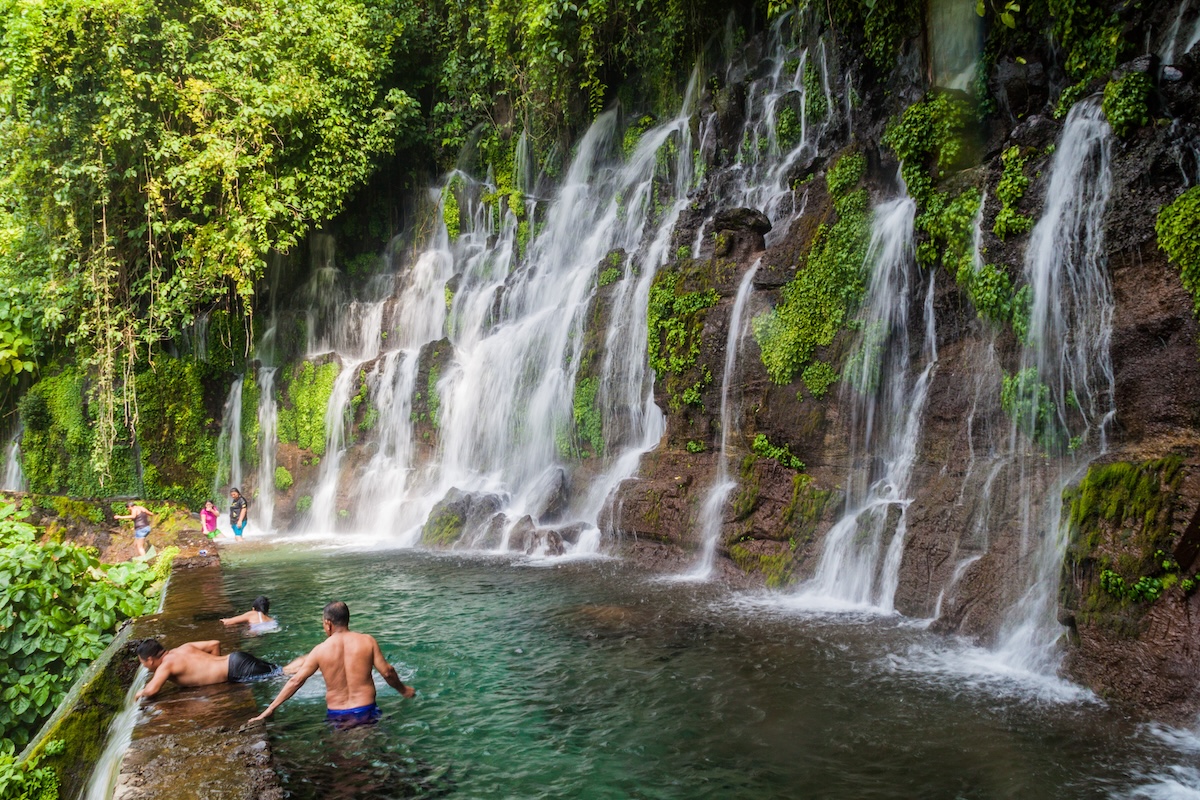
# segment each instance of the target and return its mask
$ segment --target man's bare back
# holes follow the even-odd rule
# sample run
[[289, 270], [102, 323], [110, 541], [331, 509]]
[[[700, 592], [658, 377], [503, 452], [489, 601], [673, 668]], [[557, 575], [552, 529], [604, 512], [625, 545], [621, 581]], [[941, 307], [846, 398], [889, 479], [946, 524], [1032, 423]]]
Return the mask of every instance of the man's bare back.
[[[413, 697], [415, 690], [401, 681], [393, 667], [386, 660], [373, 636], [350, 631], [348, 627], [349, 612], [344, 603], [331, 603], [326, 608], [323, 625], [327, 639], [305, 656], [294, 661], [285, 668], [285, 672], [292, 673], [288, 682], [270, 705], [251, 721], [260, 721], [270, 716], [276, 708], [292, 696], [317, 670], [321, 672], [326, 684], [326, 704], [330, 713], [351, 710], [374, 709], [376, 693], [371, 670], [377, 670], [387, 683], [406, 697]], [[329, 621], [332, 607], [334, 622]]]
[[219, 640], [184, 643], [155, 657], [142, 659], [142, 663], [155, 673], [146, 686], [136, 694], [138, 698], [152, 696], [158, 692], [166, 681], [170, 680], [181, 686], [201, 686], [226, 682], [228, 678], [228, 656], [221, 656]]
[[164, 650], [156, 640], [146, 640], [138, 649], [139, 662], [154, 673], [145, 687], [136, 694], [137, 698], [154, 696], [168, 680], [185, 687], [203, 686], [233, 681], [243, 681], [277, 672], [278, 668], [246, 653], [234, 651], [227, 655], [220, 655], [220, 641], [214, 640], [184, 643], [170, 650]]

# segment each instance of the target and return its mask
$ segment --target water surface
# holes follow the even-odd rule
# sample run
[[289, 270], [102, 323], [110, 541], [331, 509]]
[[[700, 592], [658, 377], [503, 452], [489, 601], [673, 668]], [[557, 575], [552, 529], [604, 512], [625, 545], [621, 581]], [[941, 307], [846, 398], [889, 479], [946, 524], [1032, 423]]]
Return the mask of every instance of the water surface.
[[[384, 719], [377, 726], [337, 733], [324, 725], [323, 685], [318, 675], [276, 713], [270, 728], [278, 769], [292, 798], [324, 798], [433, 796], [551, 798], [960, 798], [1191, 797], [1200, 762], [1194, 737], [1127, 719], [1089, 694], [1054, 680], [991, 671], [985, 652], [934, 635], [899, 617], [824, 615], [790, 610], [770, 597], [740, 596], [714, 586], [662, 581], [618, 561], [543, 562], [398, 551], [367, 551], [311, 544], [243, 547], [226, 559], [226, 589], [238, 609], [263, 592], [282, 624], [278, 632], [246, 639], [245, 649], [283, 663], [321, 641], [320, 608], [332, 598], [349, 602], [353, 628], [376, 636], [386, 656], [419, 693], [408, 701], [379, 682]], [[269, 701], [281, 683], [255, 686], [260, 705]]]

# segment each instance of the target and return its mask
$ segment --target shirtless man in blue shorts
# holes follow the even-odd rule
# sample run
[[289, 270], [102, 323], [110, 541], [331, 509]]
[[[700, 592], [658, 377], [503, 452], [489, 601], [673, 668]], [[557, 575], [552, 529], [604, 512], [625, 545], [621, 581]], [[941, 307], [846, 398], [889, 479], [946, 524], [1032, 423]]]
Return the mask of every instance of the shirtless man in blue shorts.
[[375, 686], [372, 677], [372, 668], [379, 672], [386, 682], [407, 698], [414, 697], [415, 689], [402, 683], [394, 668], [386, 662], [376, 640], [372, 636], [349, 631], [349, 611], [345, 602], [330, 602], [323, 610], [323, 628], [327, 639], [308, 654], [294, 661], [285, 668], [285, 672], [293, 673], [285, 686], [267, 708], [250, 722], [261, 721], [272, 715], [278, 706], [287, 700], [319, 669], [326, 683], [327, 719], [339, 729], [376, 721], [381, 713], [376, 704]]

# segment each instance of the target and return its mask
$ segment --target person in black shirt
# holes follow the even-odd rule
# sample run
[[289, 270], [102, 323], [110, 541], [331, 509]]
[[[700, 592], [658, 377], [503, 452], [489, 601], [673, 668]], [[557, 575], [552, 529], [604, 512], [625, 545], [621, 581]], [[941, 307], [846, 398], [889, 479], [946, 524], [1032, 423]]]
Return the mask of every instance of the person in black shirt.
[[241, 494], [239, 489], [235, 487], [231, 489], [230, 494], [231, 499], [230, 508], [230, 521], [235, 537], [235, 541], [240, 541], [246, 525], [247, 515], [248, 503]]

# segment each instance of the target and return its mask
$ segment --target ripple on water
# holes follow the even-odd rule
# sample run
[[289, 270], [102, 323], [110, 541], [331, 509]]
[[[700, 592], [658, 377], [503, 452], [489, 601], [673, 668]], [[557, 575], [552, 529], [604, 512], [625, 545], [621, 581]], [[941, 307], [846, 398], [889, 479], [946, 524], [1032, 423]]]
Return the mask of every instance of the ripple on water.
[[[736, 594], [711, 584], [667, 583], [615, 561], [562, 562], [557, 569], [528, 569], [520, 559], [459, 555], [246, 549], [228, 564], [226, 588], [237, 607], [264, 592], [283, 623], [279, 632], [246, 643], [256, 654], [282, 663], [320, 642], [319, 608], [331, 598], [350, 602], [353, 627], [376, 635], [386, 656], [419, 691], [413, 702], [380, 687], [383, 721], [348, 738], [324, 727], [321, 685], [313, 682], [279, 711], [270, 729], [278, 763], [294, 798], [402, 796], [642, 798], [909, 797], [986, 798], [1149, 797], [1169, 786], [1190, 787], [1197, 753], [1169, 740], [1189, 741], [1183, 735], [1134, 725], [1077, 687], [1011, 670], [984, 650], [928, 633], [921, 622], [864, 612], [838, 613], [797, 608], [766, 594]], [[253, 687], [261, 704], [279, 690], [277, 684]]]

